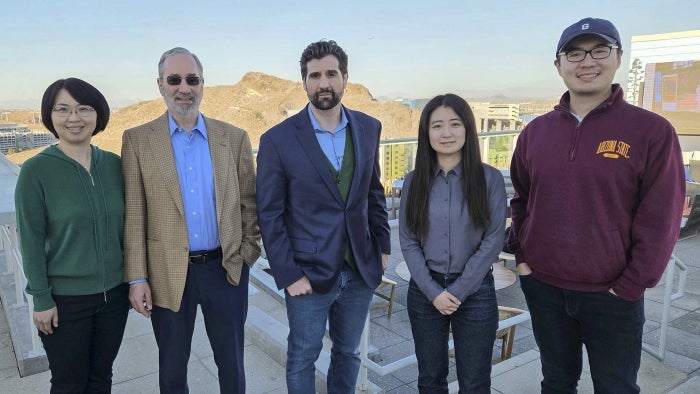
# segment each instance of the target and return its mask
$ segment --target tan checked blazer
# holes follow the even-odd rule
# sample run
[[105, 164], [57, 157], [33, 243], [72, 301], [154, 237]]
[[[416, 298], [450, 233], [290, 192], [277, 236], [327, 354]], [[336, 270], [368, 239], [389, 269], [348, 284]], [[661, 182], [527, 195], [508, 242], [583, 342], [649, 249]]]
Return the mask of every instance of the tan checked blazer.
[[[122, 161], [125, 186], [125, 223], [124, 242], [125, 280], [130, 281], [142, 278], [147, 278], [151, 288], [154, 305], [178, 312], [181, 303], [188, 267], [189, 242], [183, 210], [183, 205], [170, 137], [167, 113], [153, 121], [123, 132]], [[255, 176], [251, 144], [246, 132], [229, 124], [204, 117], [213, 166], [217, 219], [223, 256], [222, 263], [227, 272], [227, 280], [234, 285], [238, 285], [244, 263], [251, 265], [259, 258], [260, 250], [255, 201]]]

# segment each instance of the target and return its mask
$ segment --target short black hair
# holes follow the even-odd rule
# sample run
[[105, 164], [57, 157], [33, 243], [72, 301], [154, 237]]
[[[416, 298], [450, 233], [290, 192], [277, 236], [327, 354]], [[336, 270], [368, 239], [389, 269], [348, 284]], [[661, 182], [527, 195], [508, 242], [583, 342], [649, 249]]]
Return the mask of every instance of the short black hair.
[[348, 71], [348, 57], [344, 51], [335, 41], [331, 40], [328, 41], [323, 40], [315, 42], [308, 45], [303, 52], [300, 59], [301, 72], [302, 80], [305, 80], [308, 69], [307, 65], [309, 61], [316, 59], [319, 60], [329, 55], [331, 55], [337, 58], [339, 63], [339, 69], [342, 75], [347, 75]]
[[108, 103], [102, 93], [92, 85], [78, 78], [67, 78], [57, 80], [48, 87], [44, 93], [42, 100], [41, 109], [42, 122], [47, 129], [57, 138], [59, 137], [55, 129], [51, 116], [57, 95], [61, 89], [65, 89], [70, 95], [74, 99], [81, 105], [90, 105], [96, 112], [97, 118], [95, 131], [92, 134], [93, 136], [104, 130], [108, 123], [110, 115], [110, 111]]

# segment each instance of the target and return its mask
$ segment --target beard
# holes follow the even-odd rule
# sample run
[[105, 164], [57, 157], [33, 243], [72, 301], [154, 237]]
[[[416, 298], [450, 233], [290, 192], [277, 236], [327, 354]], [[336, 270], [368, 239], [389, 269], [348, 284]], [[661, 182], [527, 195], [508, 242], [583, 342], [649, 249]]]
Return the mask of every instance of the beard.
[[[174, 95], [163, 94], [164, 100], [169, 112], [177, 114], [183, 116], [188, 116], [199, 113], [199, 107], [201, 102], [201, 98], [193, 94], [184, 94], [178, 93]], [[181, 103], [176, 100], [178, 99], [187, 99], [191, 101], [188, 103]]]
[[[335, 92], [331, 87], [326, 89], [320, 90], [314, 94], [307, 94], [308, 97], [312, 105], [318, 109], [323, 110], [327, 110], [333, 108], [339, 104], [342, 98], [342, 91], [340, 94]], [[330, 93], [332, 97], [328, 98], [320, 98], [320, 93]]]

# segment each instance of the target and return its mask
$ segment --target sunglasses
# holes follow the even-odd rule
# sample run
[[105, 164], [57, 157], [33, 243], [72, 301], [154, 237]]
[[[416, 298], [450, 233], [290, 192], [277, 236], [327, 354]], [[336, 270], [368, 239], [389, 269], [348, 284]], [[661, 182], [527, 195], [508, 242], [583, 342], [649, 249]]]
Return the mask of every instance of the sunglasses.
[[[174, 86], [178, 86], [182, 83], [183, 77], [179, 75], [175, 74], [174, 75], [170, 75], [166, 77], [166, 81], [168, 85]], [[203, 78], [196, 76], [189, 75], [184, 77], [186, 84], [190, 86], [196, 86], [203, 82]]]

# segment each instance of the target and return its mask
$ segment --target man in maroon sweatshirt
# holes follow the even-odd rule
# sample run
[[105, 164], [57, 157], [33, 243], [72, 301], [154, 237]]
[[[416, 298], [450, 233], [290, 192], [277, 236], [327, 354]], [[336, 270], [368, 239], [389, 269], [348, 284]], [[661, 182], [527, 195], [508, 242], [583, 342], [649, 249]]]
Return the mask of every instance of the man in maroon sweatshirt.
[[610, 21], [587, 17], [565, 29], [557, 46], [554, 64], [568, 89], [554, 110], [533, 120], [520, 134], [511, 165], [511, 177], [516, 193], [511, 202], [513, 224], [508, 245], [515, 253], [522, 288], [531, 314], [534, 334], [540, 351], [543, 377], [542, 393], [575, 393], [582, 368], [582, 344], [586, 346], [595, 391], [602, 393], [638, 393], [640, 389], [636, 382], [640, 362], [644, 313], [644, 291], [658, 283], [668, 262], [679, 233], [685, 189], [682, 157], [677, 136], [671, 124], [660, 116], [626, 103], [620, 85], [611, 83], [621, 63], [622, 47], [618, 31]]

